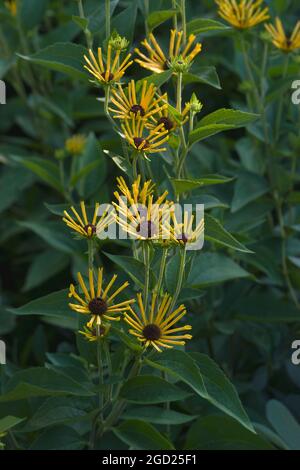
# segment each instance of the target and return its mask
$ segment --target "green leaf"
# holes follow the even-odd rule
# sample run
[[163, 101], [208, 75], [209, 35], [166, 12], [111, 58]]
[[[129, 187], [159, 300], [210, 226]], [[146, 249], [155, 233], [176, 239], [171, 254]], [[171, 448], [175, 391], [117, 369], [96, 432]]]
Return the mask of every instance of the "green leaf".
[[0, 180], [0, 213], [9, 207], [21, 197], [22, 192], [32, 185], [34, 179], [31, 173], [27, 170], [23, 168], [9, 167], [3, 167], [2, 170]]
[[130, 336], [123, 331], [119, 326], [115, 326], [113, 324], [110, 331], [114, 334], [120, 339], [122, 343], [126, 345], [127, 347], [136, 352], [142, 352], [142, 348], [138, 342], [131, 339], [133, 335], [130, 335]]
[[234, 195], [232, 201], [231, 210], [233, 213], [237, 211], [247, 205], [248, 203], [257, 199], [261, 196], [267, 193], [269, 189], [268, 185], [266, 181], [262, 176], [248, 172], [244, 171], [239, 174], [237, 181], [235, 183], [234, 191]]
[[224, 227], [213, 217], [207, 214], [205, 216], [205, 239], [212, 241], [220, 245], [225, 246], [234, 250], [246, 253], [254, 253], [248, 249], [231, 235], [230, 233], [226, 231]]
[[283, 299], [273, 296], [275, 295], [261, 294], [263, 293], [257, 294], [253, 293], [247, 300], [241, 299], [235, 306], [235, 318], [240, 320], [270, 324], [275, 323], [300, 323], [299, 310], [293, 304]]
[[84, 56], [87, 52], [86, 48], [80, 45], [72, 43], [56, 43], [41, 50], [31, 56], [19, 55], [23, 59], [50, 69], [56, 71], [68, 74], [75, 79], [81, 79], [86, 81], [88, 79], [88, 75], [83, 67], [84, 65]]
[[218, 75], [214, 66], [196, 66], [198, 67], [193, 67], [192, 72], [188, 72], [183, 74], [183, 83], [186, 85], [192, 83], [201, 83], [209, 85], [217, 89], [221, 89], [221, 87]]
[[169, 19], [173, 17], [177, 10], [173, 10], [169, 9], [171, 10], [166, 10], [154, 11], [150, 13], [147, 19], [148, 26], [151, 31], [155, 29], [155, 28]]
[[32, 397], [68, 395], [81, 396], [89, 397], [94, 395], [91, 391], [84, 387], [78, 382], [65, 375], [58, 373], [53, 370], [40, 367], [36, 367], [17, 372], [12, 376], [5, 385], [3, 393], [0, 397], [0, 402], [4, 402], [25, 399]]
[[68, 257], [63, 253], [52, 250], [48, 250], [44, 252], [37, 255], [33, 260], [27, 272], [25, 282], [22, 290], [27, 291], [36, 287], [42, 284], [49, 279], [66, 268], [69, 263]]
[[187, 34], [194, 34], [196, 35], [208, 32], [221, 32], [231, 30], [232, 28], [218, 21], [210, 19], [203, 18], [197, 18], [187, 23]]
[[266, 408], [266, 412], [268, 420], [279, 435], [288, 446], [292, 450], [300, 450], [300, 425], [292, 415], [288, 408], [277, 400], [273, 399], [268, 401]]
[[62, 223], [56, 222], [43, 222], [25, 221], [21, 221], [17, 223], [22, 227], [32, 231], [38, 236], [42, 238], [45, 242], [54, 248], [62, 252], [69, 254], [74, 254], [78, 249], [78, 241], [70, 237], [70, 235]]
[[238, 396], [233, 386], [229, 381], [224, 374], [212, 360], [206, 356], [201, 354], [193, 355], [189, 355], [182, 351], [174, 350], [172, 351], [167, 351], [155, 356], [155, 358], [145, 361], [151, 366], [165, 371], [169, 374], [174, 375], [187, 384], [199, 395], [227, 414], [233, 417], [249, 430], [253, 431], [252, 425], [242, 406]]
[[273, 448], [270, 444], [261, 437], [246, 429], [233, 419], [225, 416], [206, 416], [208, 417], [201, 418], [193, 424], [188, 432], [185, 448], [188, 449], [211, 450], [272, 450]]
[[180, 389], [176, 386], [159, 377], [142, 375], [128, 380], [122, 387], [121, 392], [120, 390], [121, 397], [132, 403], [145, 404], [153, 404], [183, 400], [187, 398], [190, 394]]
[[158, 88], [160, 87], [170, 79], [172, 75], [172, 71], [171, 70], [167, 70], [167, 71], [157, 74], [152, 74], [142, 79], [137, 82], [136, 87], [137, 91], [139, 91], [142, 86], [143, 82], [146, 80], [148, 84], [153, 84]]
[[84, 152], [76, 161], [77, 165], [73, 176], [70, 183], [72, 187], [76, 186], [81, 197], [85, 199], [95, 192], [95, 190], [101, 186], [105, 180], [107, 172], [107, 161], [98, 141], [93, 133], [91, 133], [86, 142]]
[[198, 123], [196, 128], [208, 125], [217, 124], [221, 124], [233, 126], [235, 128], [246, 126], [246, 125], [255, 121], [259, 118], [259, 115], [257, 114], [250, 113], [232, 109], [227, 109], [223, 108], [213, 112], [201, 119]]
[[170, 450], [175, 449], [169, 440], [168, 440], [151, 425], [143, 421], [137, 420], [127, 420], [117, 427], [112, 430], [121, 440], [127, 444], [134, 450]]
[[228, 257], [222, 254], [203, 252], [197, 254], [198, 259], [194, 261], [190, 274], [187, 281], [187, 286], [198, 288], [220, 283], [234, 279], [248, 277], [250, 274]]
[[63, 189], [60, 180], [59, 176], [59, 172], [57, 164], [51, 161], [44, 158], [36, 157], [25, 157], [13, 156], [14, 160], [19, 163], [39, 177], [43, 181], [61, 193], [63, 193]]
[[73, 329], [77, 329], [77, 317], [75, 313], [69, 308], [68, 303], [68, 289], [64, 289], [47, 295], [34, 300], [18, 308], [11, 308], [7, 310], [15, 315], [36, 315], [54, 318], [60, 322], [61, 321], [65, 322], [63, 326], [65, 327], [67, 322], [69, 328]]
[[72, 20], [84, 31], [86, 31], [88, 27], [89, 24], [89, 20], [87, 18], [83, 18], [79, 16], [72, 15]]
[[151, 406], [142, 407], [136, 406], [133, 408], [127, 409], [122, 416], [123, 419], [140, 419], [144, 421], [156, 424], [167, 425], [175, 425], [184, 424], [189, 422], [197, 418], [197, 416], [188, 415], [180, 412], [159, 407]]
[[234, 128], [232, 125], [224, 124], [210, 124], [212, 125], [198, 126], [189, 134], [189, 142], [191, 146], [195, 143], [210, 137], [224, 131], [230, 130]]
[[194, 179], [181, 179], [171, 178], [171, 181], [174, 187], [176, 194], [180, 194], [194, 190], [202, 187], [207, 186], [218, 184], [222, 184], [230, 182], [233, 178], [223, 176], [216, 174], [212, 174], [210, 175], [205, 175], [200, 178]]
[[[113, 255], [108, 253], [102, 252], [106, 256], [118, 266], [122, 268], [131, 278], [137, 286], [143, 287], [145, 268], [145, 264], [140, 261], [128, 256]], [[150, 274], [151, 280], [151, 284], [155, 283], [154, 282], [154, 276], [152, 272]]]
[[129, 162], [126, 158], [116, 154], [108, 150], [103, 150], [103, 153], [109, 156], [118, 168], [129, 176], [133, 175], [132, 174], [132, 170], [131, 166]]
[[86, 444], [81, 435], [80, 435], [73, 429], [69, 427], [65, 426], [56, 426], [50, 429], [46, 429], [42, 434], [38, 435], [36, 439], [31, 446], [29, 450], [81, 450]]
[[203, 379], [206, 390], [208, 394], [208, 400], [218, 408], [242, 424], [246, 428], [254, 432], [253, 427], [242, 405], [236, 390], [233, 385], [214, 361], [204, 354], [198, 353], [192, 353], [191, 355], [198, 366]]
[[21, 24], [24, 29], [28, 30], [32, 29], [40, 24], [42, 20], [46, 10], [48, 4], [48, 0], [21, 0], [18, 6], [17, 13]]
[[137, 3], [138, 2], [134, 1], [125, 9], [120, 13], [112, 18], [111, 25], [111, 29], [112, 31], [116, 30], [120, 36], [124, 36], [132, 43], [137, 14]]
[[8, 431], [16, 426], [20, 423], [26, 419], [13, 416], [7, 416], [5, 417], [0, 419], [0, 434]]
[[50, 397], [43, 402], [36, 410], [31, 418], [26, 424], [26, 426], [22, 430], [26, 432], [30, 432], [41, 429], [46, 427], [75, 421], [85, 416], [86, 416], [87, 402], [86, 398], [82, 399], [75, 397]]

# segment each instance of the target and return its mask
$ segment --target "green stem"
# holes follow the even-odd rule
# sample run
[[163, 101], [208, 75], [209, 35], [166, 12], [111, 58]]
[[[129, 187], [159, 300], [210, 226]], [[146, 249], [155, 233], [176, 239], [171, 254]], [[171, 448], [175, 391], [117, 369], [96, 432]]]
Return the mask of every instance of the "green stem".
[[[100, 410], [102, 410], [103, 404], [103, 390], [101, 390], [101, 385], [103, 385], [103, 373], [101, 347], [101, 341], [97, 339], [97, 358], [98, 378], [99, 383], [98, 402], [98, 406]], [[97, 336], [100, 336], [100, 327], [101, 326], [97, 325]], [[102, 421], [102, 413], [101, 411], [100, 418]]]
[[133, 155], [132, 160], [132, 167], [133, 175], [133, 179], [136, 180], [138, 176], [137, 165], [138, 158], [138, 154], [136, 151]]
[[[166, 434], [168, 439], [170, 439], [171, 430], [170, 425], [171, 424], [167, 424], [166, 427]], [[165, 409], [168, 413], [170, 410], [170, 403], [168, 400], [165, 404]], [[164, 370], [162, 374], [165, 381], [168, 381], [168, 375]]]
[[181, 11], [182, 23], [183, 37], [183, 41], [185, 45], [187, 37], [186, 19], [186, 9], [185, 0], [181, 0]]
[[178, 275], [176, 288], [175, 291], [170, 308], [171, 313], [175, 306], [177, 301], [182, 287], [184, 274], [186, 258], [186, 251], [183, 247], [180, 251], [180, 263]]
[[[283, 108], [284, 102], [284, 93], [281, 93], [280, 99], [279, 102], [278, 109], [276, 117], [275, 132], [275, 142], [277, 142], [279, 138], [281, 125]], [[283, 70], [282, 78], [283, 80], [286, 78], [288, 70], [289, 62], [289, 54], [287, 54], [285, 60]]]
[[179, 72], [177, 75], [177, 100], [176, 107], [177, 111], [181, 114], [182, 106], [182, 72]]
[[145, 275], [144, 288], [143, 295], [145, 308], [147, 309], [149, 291], [150, 275], [150, 247], [147, 241], [143, 243], [143, 251], [144, 257], [145, 271]]
[[160, 267], [159, 276], [156, 288], [156, 293], [157, 291], [158, 296], [160, 296], [161, 289], [162, 287], [163, 281], [166, 265], [167, 258], [168, 254], [168, 248], [164, 246], [163, 250]]
[[111, 23], [110, 6], [110, 0], [105, 0], [105, 21], [106, 35], [106, 39], [108, 40], [110, 36], [111, 32]]
[[94, 261], [94, 243], [93, 239], [88, 239], [88, 263], [89, 269], [93, 269]]
[[261, 76], [261, 100], [264, 100], [265, 96], [264, 84], [264, 80], [266, 75], [268, 61], [269, 49], [269, 44], [266, 42], [264, 46], [263, 59], [262, 63]]
[[[110, 353], [109, 344], [108, 342], [104, 341], [103, 345], [106, 358], [106, 360], [108, 371], [109, 378], [111, 378], [112, 374], [112, 366]], [[108, 388], [108, 394], [107, 401], [110, 403], [112, 400], [112, 385], [113, 384], [109, 383]]]
[[295, 292], [289, 275], [286, 254], [286, 234], [285, 230], [283, 217], [282, 212], [281, 202], [280, 202], [277, 194], [275, 194], [275, 200], [280, 229], [281, 241], [281, 255], [282, 267], [283, 273], [288, 290], [294, 303], [298, 309], [300, 306], [297, 296]]
[[[102, 431], [102, 434], [107, 430], [111, 428], [113, 425], [119, 418], [123, 412], [126, 406], [126, 400], [122, 399], [116, 403], [111, 412], [105, 421]], [[136, 376], [137, 376], [142, 366], [141, 358], [139, 354], [136, 358], [131, 370], [129, 374], [128, 375], [127, 380]]]
[[[86, 29], [85, 27], [84, 32], [86, 39], [87, 45], [89, 49], [92, 49], [93, 45], [93, 37], [91, 33], [87, 27]], [[86, 19], [83, 6], [82, 0], [77, 0], [78, 2], [78, 6], [80, 18], [85, 19]]]
[[258, 109], [261, 109], [261, 103], [259, 94], [256, 82], [254, 76], [252, 72], [251, 66], [248, 54], [243, 32], [242, 32], [240, 36], [241, 38], [241, 43], [244, 60], [245, 65], [248, 77], [252, 85], [255, 99], [256, 105]]
[[[173, 26], [176, 31], [178, 28], [177, 16], [177, 12], [175, 12], [173, 18]], [[172, 9], [175, 10], [177, 9], [177, 4], [176, 0], [172, 0]]]

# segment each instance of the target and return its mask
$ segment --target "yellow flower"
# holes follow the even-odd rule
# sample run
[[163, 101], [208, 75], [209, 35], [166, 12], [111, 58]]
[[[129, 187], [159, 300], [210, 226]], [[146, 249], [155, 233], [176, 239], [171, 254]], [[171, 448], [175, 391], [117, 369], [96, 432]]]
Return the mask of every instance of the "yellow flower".
[[186, 105], [180, 115], [177, 111], [175, 119], [175, 113], [173, 116], [170, 110], [170, 106], [163, 109], [158, 109], [157, 114], [151, 116], [149, 120], [145, 126], [149, 129], [154, 129], [159, 126], [163, 124], [163, 129], [171, 132], [175, 130], [179, 127], [183, 125], [188, 121], [189, 117], [189, 112], [191, 107], [190, 103], [186, 103]]
[[113, 96], [110, 101], [115, 105], [115, 108], [109, 108], [115, 119], [141, 118], [146, 120], [147, 119], [154, 114], [164, 109], [168, 106], [167, 103], [162, 104], [162, 100], [166, 98], [166, 94], [155, 99], [155, 95], [157, 90], [154, 84], [149, 84], [145, 79], [143, 82], [140, 93], [137, 92], [135, 80], [131, 80], [125, 92], [119, 84], [117, 91], [115, 88], [112, 91]]
[[124, 124], [121, 126], [123, 130], [125, 137], [130, 145], [136, 150], [149, 154], [153, 153], [166, 151], [166, 147], [159, 147], [169, 139], [168, 132], [167, 130], [163, 130], [164, 124], [161, 124], [155, 128], [149, 131], [145, 127], [145, 122], [142, 120], [129, 119], [131, 120], [125, 120]]
[[269, 24], [265, 25], [266, 29], [271, 35], [274, 46], [279, 49], [285, 52], [291, 52], [295, 50], [300, 48], [300, 21], [297, 22], [295, 27], [290, 37], [287, 36], [283, 27], [281, 19], [277, 17], [275, 20], [275, 25]]
[[101, 340], [105, 337], [106, 337], [109, 331], [111, 325], [107, 325], [101, 324], [102, 325], [97, 328], [89, 328], [86, 326], [83, 327], [83, 330], [79, 330], [79, 333], [83, 335], [87, 340], [91, 342], [99, 340]]
[[137, 296], [139, 311], [137, 314], [131, 307], [124, 315], [124, 319], [132, 328], [128, 331], [137, 338], [145, 347], [152, 346], [161, 353], [161, 348], [172, 348], [176, 345], [184, 345], [185, 341], [193, 337], [189, 334], [181, 333], [193, 329], [190, 325], [174, 328], [173, 327], [186, 313], [185, 305], [180, 305], [174, 312], [169, 312], [172, 300], [172, 298], [169, 294], [165, 293], [160, 303], [157, 304], [157, 294], [153, 292], [150, 311], [145, 306], [143, 302], [142, 296], [139, 292]]
[[97, 60], [91, 48], [89, 51], [89, 58], [84, 54], [84, 58], [87, 64], [83, 66], [102, 84], [109, 84], [117, 82], [122, 78], [126, 70], [134, 61], [130, 61], [131, 54], [129, 53], [120, 65], [119, 64], [121, 50], [116, 50], [114, 58], [112, 56], [112, 50], [111, 45], [108, 45], [107, 52], [107, 57], [105, 62], [102, 55], [102, 50], [99, 46], [98, 51], [98, 55]]
[[204, 218], [201, 218], [200, 222], [194, 227], [195, 218], [194, 214], [190, 213], [189, 211], [185, 211], [183, 215], [183, 220], [179, 221], [176, 212], [172, 207], [170, 213], [170, 221], [166, 219], [163, 225], [163, 232], [165, 235], [161, 242], [164, 245], [172, 244], [179, 245], [186, 247], [195, 243], [199, 240], [204, 231]]
[[178, 56], [182, 56], [182, 59], [191, 63], [196, 56], [201, 50], [202, 46], [198, 42], [191, 51], [191, 49], [196, 38], [196, 36], [192, 34], [190, 35], [186, 44], [182, 44], [183, 31], [171, 30], [170, 34], [169, 49], [168, 54], [165, 54], [152, 33], [149, 36], [149, 40], [145, 39], [140, 43], [147, 49], [148, 56], [144, 54], [136, 47], [135, 52], [139, 55], [140, 59], [135, 59], [136, 62], [143, 67], [156, 73], [160, 73], [169, 69], [172, 61]]
[[104, 320], [120, 320], [120, 316], [114, 317], [112, 316], [113, 314], [127, 311], [130, 305], [136, 301], [133, 299], [127, 300], [116, 304], [112, 304], [117, 295], [121, 293], [129, 284], [127, 281], [112, 294], [108, 295], [117, 278], [115, 274], [105, 288], [103, 285], [103, 268], [99, 268], [98, 271], [96, 286], [94, 283], [94, 277], [93, 270], [89, 268], [89, 290], [87, 287], [82, 277], [81, 273], [78, 273], [78, 281], [84, 296], [80, 296], [76, 291], [74, 284], [70, 284], [69, 297], [75, 299], [78, 303], [69, 303], [69, 307], [78, 313], [86, 315], [91, 315], [91, 319], [88, 321], [87, 326], [91, 330], [94, 326], [98, 327], [102, 324]]
[[165, 228], [171, 235], [172, 240], [176, 243], [181, 245], [185, 247], [198, 241], [204, 231], [204, 218], [201, 218], [200, 222], [194, 227], [195, 215], [187, 211], [184, 212], [183, 217], [183, 221], [179, 222], [174, 211], [171, 211], [171, 220], [172, 222], [169, 226], [166, 222]]
[[86, 137], [83, 135], [79, 134], [75, 134], [66, 140], [65, 145], [66, 150], [72, 155], [76, 156], [77, 155], [81, 154], [85, 147], [86, 141]]
[[[130, 204], [145, 204], [148, 197], [153, 193], [155, 185], [151, 180], [145, 181], [141, 187], [141, 175], [138, 175], [137, 179], [133, 183], [130, 190], [123, 177], [117, 177], [117, 187], [121, 192], [123, 196], [127, 199]], [[119, 200], [120, 196], [118, 192], [114, 192], [115, 197]]]
[[92, 220], [89, 222], [86, 211], [85, 204], [82, 200], [80, 203], [81, 211], [81, 217], [73, 206], [70, 208], [74, 215], [73, 218], [65, 209], [63, 220], [67, 225], [70, 228], [81, 236], [85, 238], [91, 238], [101, 233], [112, 223], [113, 219], [112, 215], [107, 212], [109, 211], [105, 210], [97, 221], [98, 210], [101, 204], [96, 203]]
[[218, 14], [229, 23], [236, 28], [241, 29], [246, 29], [251, 28], [264, 21], [270, 18], [269, 13], [269, 7], [262, 8], [261, 6], [264, 0], [215, 0], [219, 8]]
[[126, 192], [126, 201], [123, 196], [116, 192], [114, 194], [118, 202], [113, 202], [116, 212], [114, 215], [116, 221], [124, 231], [137, 240], [155, 240], [160, 239], [163, 235], [162, 228], [166, 218], [170, 217], [169, 207], [171, 203], [166, 200], [168, 192], [166, 191], [159, 197], [155, 201], [152, 194], [149, 193], [150, 182], [146, 182], [141, 197], [137, 197], [137, 189], [139, 185], [139, 179], [133, 183], [133, 197]]
[[12, 16], [16, 16], [17, 14], [17, 4], [16, 0], [7, 0], [9, 1], [5, 1], [5, 6], [10, 12]]

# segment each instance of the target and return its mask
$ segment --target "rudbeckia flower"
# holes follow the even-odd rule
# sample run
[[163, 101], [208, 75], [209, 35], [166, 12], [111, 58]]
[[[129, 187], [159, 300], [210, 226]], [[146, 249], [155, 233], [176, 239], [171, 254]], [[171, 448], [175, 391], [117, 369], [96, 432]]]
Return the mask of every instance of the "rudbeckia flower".
[[80, 155], [83, 151], [85, 147], [86, 141], [86, 137], [83, 135], [79, 134], [75, 134], [66, 140], [65, 144], [65, 148], [69, 154], [76, 156], [76, 155]]
[[159, 147], [169, 139], [168, 130], [164, 130], [164, 125], [162, 124], [151, 130], [147, 130], [145, 125], [145, 121], [141, 120], [129, 119], [131, 120], [125, 120], [124, 124], [122, 124], [122, 129], [124, 133], [126, 139], [131, 146], [136, 150], [149, 154], [154, 153], [166, 151], [166, 147]]
[[[123, 196], [127, 199], [130, 204], [146, 204], [147, 197], [153, 194], [155, 184], [151, 180], [145, 181], [142, 186], [141, 181], [141, 175], [138, 175], [137, 179], [133, 182], [131, 188], [128, 187], [124, 178], [122, 177], [117, 177], [117, 186]], [[121, 196], [117, 191], [113, 193], [118, 200]]]
[[17, 14], [17, 4], [16, 0], [8, 0], [6, 1], [5, 2], [5, 6], [10, 12], [12, 16], [16, 16]]
[[266, 29], [270, 34], [272, 38], [272, 41], [275, 47], [285, 52], [291, 52], [300, 48], [300, 21], [297, 22], [292, 34], [288, 37], [285, 31], [281, 20], [277, 17], [275, 21], [275, 25], [269, 24], [265, 25]]
[[163, 348], [172, 348], [176, 345], [184, 345], [186, 340], [193, 338], [190, 334], [183, 333], [192, 329], [190, 325], [174, 328], [175, 324], [186, 314], [186, 309], [184, 305], [180, 305], [178, 308], [171, 312], [169, 310], [172, 302], [172, 298], [169, 294], [165, 293], [160, 303], [157, 302], [157, 295], [153, 293], [149, 312], [143, 301], [142, 296], [139, 292], [137, 299], [139, 310], [137, 314], [131, 307], [124, 315], [124, 319], [131, 327], [129, 333], [135, 336], [146, 348], [150, 346], [154, 347], [157, 351], [161, 352]]
[[220, 16], [233, 26], [238, 29], [246, 29], [251, 28], [262, 22], [270, 18], [269, 13], [269, 8], [267, 7], [263, 8], [262, 5], [264, 0], [215, 0], [219, 8], [218, 12]]
[[109, 84], [117, 82], [122, 78], [126, 70], [133, 62], [132, 60], [130, 61], [131, 54], [129, 53], [119, 66], [120, 52], [122, 51], [117, 50], [113, 59], [112, 54], [112, 46], [108, 44], [106, 61], [104, 60], [101, 47], [98, 48], [98, 54], [97, 59], [92, 51], [93, 50], [89, 49], [89, 58], [84, 54], [84, 58], [87, 64], [83, 66], [102, 84]]
[[184, 247], [197, 242], [202, 235], [204, 231], [204, 218], [201, 219], [196, 226], [194, 226], [195, 218], [194, 214], [187, 211], [184, 212], [183, 217], [183, 221], [178, 221], [175, 211], [171, 211], [171, 223], [169, 227], [167, 222], [164, 227], [170, 232], [172, 236], [172, 240], [176, 243]]
[[153, 194], [144, 197], [135, 203], [132, 197], [126, 198], [125, 202], [123, 196], [116, 192], [114, 194], [118, 202], [113, 202], [116, 212], [114, 216], [116, 221], [124, 231], [137, 240], [155, 240], [160, 239], [163, 235], [162, 227], [166, 219], [170, 218], [170, 205], [173, 204], [166, 200], [168, 192], [166, 190], [162, 195], [155, 200], [154, 201]]
[[98, 340], [102, 340], [108, 333], [110, 328], [110, 325], [106, 325], [102, 324], [97, 328], [93, 327], [94, 328], [89, 328], [86, 326], [83, 327], [83, 330], [79, 330], [79, 333], [83, 335], [88, 341], [93, 342]]
[[111, 102], [115, 105], [115, 108], [111, 107], [109, 109], [113, 114], [113, 118], [118, 119], [134, 118], [147, 120], [151, 116], [168, 107], [167, 103], [162, 103], [162, 100], [166, 99], [166, 94], [160, 97], [156, 98], [155, 97], [157, 89], [154, 84], [150, 84], [144, 79], [140, 92], [138, 92], [135, 81], [132, 79], [125, 91], [120, 84], [117, 89], [113, 89], [112, 92]]
[[105, 211], [98, 219], [98, 211], [100, 204], [96, 202], [93, 217], [90, 221], [88, 220], [85, 204], [82, 200], [80, 203], [81, 211], [81, 216], [72, 205], [71, 210], [73, 213], [73, 217], [65, 210], [63, 220], [67, 226], [77, 233], [82, 237], [87, 238], [91, 238], [101, 233], [112, 223], [113, 219], [112, 215]]
[[199, 52], [200, 52], [202, 47], [200, 43], [195, 44], [193, 49], [191, 49], [196, 38], [196, 36], [192, 34], [190, 35], [186, 44], [182, 44], [183, 35], [183, 31], [171, 30], [170, 34], [169, 49], [168, 53], [165, 53], [160, 46], [152, 32], [149, 36], [149, 40], [145, 38], [141, 43], [147, 50], [148, 55], [143, 54], [138, 48], [134, 49], [140, 58], [134, 60], [141, 66], [156, 73], [160, 73], [169, 69], [172, 61], [178, 57], [181, 56], [183, 60], [191, 63]]
[[148, 129], [153, 129], [163, 124], [163, 129], [171, 132], [175, 130], [179, 127], [183, 125], [188, 121], [189, 117], [189, 112], [191, 107], [190, 103], [186, 103], [185, 107], [180, 114], [177, 112], [176, 117], [170, 111], [170, 107], [168, 106], [163, 109], [158, 109], [157, 113], [152, 115], [146, 125]]
[[103, 284], [103, 268], [98, 268], [97, 281], [95, 284], [93, 270], [89, 268], [89, 289], [86, 285], [80, 272], [77, 276], [79, 284], [84, 295], [80, 296], [77, 292], [75, 286], [71, 283], [69, 290], [69, 298], [74, 298], [78, 303], [69, 303], [69, 307], [78, 313], [86, 315], [91, 315], [91, 319], [88, 321], [87, 326], [90, 330], [94, 327], [99, 327], [106, 320], [112, 320], [116, 321], [120, 320], [120, 316], [114, 317], [113, 315], [117, 313], [124, 312], [129, 308], [130, 304], [134, 303], [135, 299], [126, 300], [120, 303], [114, 304], [115, 299], [129, 284], [127, 281], [109, 295], [109, 293], [117, 278], [115, 274], [105, 288]]

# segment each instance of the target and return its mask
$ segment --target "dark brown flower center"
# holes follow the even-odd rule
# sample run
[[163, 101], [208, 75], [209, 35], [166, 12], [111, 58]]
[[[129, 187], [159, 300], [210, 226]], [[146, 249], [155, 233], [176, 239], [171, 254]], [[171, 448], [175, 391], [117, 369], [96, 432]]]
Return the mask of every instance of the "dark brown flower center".
[[156, 225], [151, 221], [147, 220], [148, 221], [144, 221], [137, 225], [136, 230], [137, 233], [144, 238], [150, 238], [154, 236], [158, 233]]
[[137, 149], [142, 150], [149, 148], [150, 145], [148, 141], [145, 139], [141, 137], [134, 137], [134, 143]]
[[139, 112], [140, 116], [145, 116], [145, 112], [144, 108], [141, 105], [135, 104], [130, 108], [130, 111], [136, 115], [137, 115]]
[[143, 336], [148, 340], [155, 341], [160, 339], [161, 335], [161, 329], [155, 324], [148, 324], [150, 325], [146, 325], [143, 330]]
[[89, 310], [93, 315], [97, 315], [101, 316], [102, 315], [106, 312], [108, 307], [106, 301], [99, 297], [91, 300], [88, 305]]
[[184, 233], [183, 233], [177, 237], [177, 240], [179, 240], [183, 242], [185, 245], [188, 241], [188, 238], [186, 234]]
[[111, 73], [109, 73], [108, 80], [106, 80], [106, 72], [103, 72], [101, 75], [104, 80], [108, 82], [113, 80], [114, 79], [114, 75]]
[[158, 122], [158, 125], [163, 124], [165, 129], [165, 130], [169, 131], [173, 129], [174, 125], [172, 121], [167, 117], [161, 117]]
[[96, 226], [92, 224], [87, 224], [84, 228], [85, 232], [89, 235], [91, 233], [92, 235], [96, 233]]

